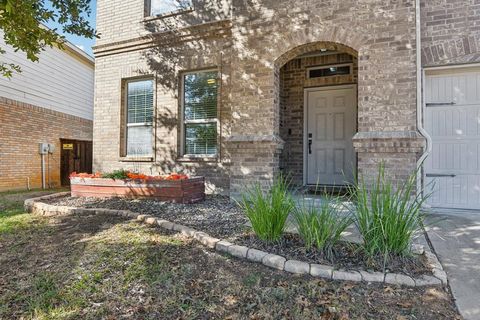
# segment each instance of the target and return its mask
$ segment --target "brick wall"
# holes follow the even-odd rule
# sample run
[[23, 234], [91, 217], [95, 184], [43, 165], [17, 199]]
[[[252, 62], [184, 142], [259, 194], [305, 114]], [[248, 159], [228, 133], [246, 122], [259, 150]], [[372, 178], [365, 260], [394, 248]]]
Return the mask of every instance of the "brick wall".
[[422, 0], [422, 62], [425, 67], [431, 66], [480, 62], [480, 34], [479, 30], [480, 26], [480, 2], [473, 0]]
[[[234, 195], [254, 180], [268, 184], [280, 167], [280, 156], [285, 143], [281, 129], [281, 101], [285, 98], [281, 84], [281, 68], [300, 55], [326, 48], [335, 47], [358, 58], [358, 133], [353, 142], [359, 154], [358, 168], [361, 174], [370, 176], [379, 159], [386, 160], [390, 176], [400, 178], [413, 171], [424, 141], [416, 132], [416, 88], [415, 13], [414, 0], [335, 1], [331, 0], [299, 1], [277, 0], [231, 1], [232, 11], [224, 9], [230, 6], [230, 1], [218, 1], [196, 2], [196, 11], [169, 17], [143, 20], [143, 1], [137, 0], [128, 4], [120, 0], [101, 0], [98, 4], [98, 26], [103, 35], [96, 48], [96, 83], [94, 145], [94, 167], [98, 170], [108, 170], [121, 167], [140, 166], [143, 171], [160, 173], [176, 170], [205, 175], [214, 190], [229, 191]], [[179, 106], [178, 93], [179, 73], [202, 68], [218, 67], [222, 72], [221, 103], [221, 156], [216, 162], [185, 162], [178, 159], [178, 110]], [[142, 75], [154, 75], [157, 80], [157, 149], [155, 162], [134, 164], [119, 161], [120, 135], [121, 79]]]
[[0, 190], [27, 189], [27, 179], [30, 179], [30, 188], [41, 188], [41, 158], [38, 152], [39, 148], [38, 144], [43, 142], [55, 144], [56, 148], [54, 154], [49, 157], [50, 167], [50, 185], [55, 186], [60, 186], [60, 154], [61, 148], [60, 139], [70, 139], [91, 141], [93, 122], [88, 120], [43, 108], [0, 97]]

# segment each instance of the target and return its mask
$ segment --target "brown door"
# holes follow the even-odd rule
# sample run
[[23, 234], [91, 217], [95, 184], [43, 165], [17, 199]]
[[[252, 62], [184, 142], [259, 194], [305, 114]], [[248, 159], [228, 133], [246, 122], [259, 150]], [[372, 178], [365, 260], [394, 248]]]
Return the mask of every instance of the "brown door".
[[90, 141], [67, 140], [61, 139], [61, 180], [62, 186], [68, 186], [70, 183], [69, 176], [72, 172], [83, 173], [92, 173], [92, 142]]

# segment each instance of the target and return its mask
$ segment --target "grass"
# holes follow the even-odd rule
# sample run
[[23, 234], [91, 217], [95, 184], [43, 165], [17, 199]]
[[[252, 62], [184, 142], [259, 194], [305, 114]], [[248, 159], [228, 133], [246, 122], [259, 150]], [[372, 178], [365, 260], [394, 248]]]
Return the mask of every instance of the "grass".
[[242, 195], [242, 201], [239, 203], [248, 218], [256, 235], [261, 239], [269, 242], [278, 241], [283, 235], [288, 217], [295, 207], [295, 203], [291, 195], [289, 188], [289, 180], [281, 176], [276, 179], [267, 192], [263, 190], [260, 184], [255, 184]]
[[[97, 215], [82, 217], [71, 216], [50, 218], [40, 217], [16, 212], [27, 219], [26, 227], [12, 227], [0, 237], [0, 319], [227, 319], [396, 319], [455, 319], [457, 315], [450, 296], [440, 288], [405, 288], [330, 281], [290, 275], [213, 252], [195, 242], [180, 235], [162, 232], [157, 229], [118, 217]], [[2, 213], [0, 223], [12, 217]]]

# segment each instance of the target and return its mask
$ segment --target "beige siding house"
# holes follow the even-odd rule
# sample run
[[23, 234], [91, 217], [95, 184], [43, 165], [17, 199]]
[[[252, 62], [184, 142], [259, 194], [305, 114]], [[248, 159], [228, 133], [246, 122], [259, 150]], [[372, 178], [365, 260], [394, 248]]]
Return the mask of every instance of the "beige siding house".
[[176, 171], [206, 176], [209, 190], [236, 196], [253, 181], [268, 185], [280, 171], [289, 173], [297, 185], [342, 186], [353, 182], [355, 172], [370, 178], [381, 161], [385, 161], [387, 172], [392, 179], [402, 181], [424, 162], [418, 185], [435, 181], [435, 196], [429, 201], [432, 206], [480, 209], [480, 73], [476, 63], [480, 61], [477, 5], [471, 1], [424, 0], [384, 1], [296, 1], [270, 0], [248, 1], [226, 0], [188, 1], [98, 0], [97, 27], [102, 36], [95, 46], [96, 70], [94, 133], [94, 169], [105, 171], [120, 168], [138, 169], [147, 173], [160, 174]]
[[[66, 44], [64, 50], [50, 47], [39, 55], [39, 62], [30, 62], [24, 53], [15, 51], [3, 42], [3, 34], [0, 34], [0, 47], [7, 52], [1, 56], [2, 62], [15, 64], [21, 67], [22, 73], [15, 73], [11, 79], [0, 77], [0, 190], [5, 190], [48, 187], [57, 187], [69, 181], [61, 174], [62, 168], [66, 171], [74, 169], [75, 165], [80, 169], [89, 169], [82, 162], [87, 161], [86, 156], [88, 150], [77, 150], [77, 141], [81, 141], [83, 145], [91, 145], [93, 126], [94, 59], [70, 43]], [[40, 155], [39, 143], [49, 144], [50, 148], [44, 155]], [[69, 148], [72, 143], [74, 149], [64, 151], [62, 141]]]

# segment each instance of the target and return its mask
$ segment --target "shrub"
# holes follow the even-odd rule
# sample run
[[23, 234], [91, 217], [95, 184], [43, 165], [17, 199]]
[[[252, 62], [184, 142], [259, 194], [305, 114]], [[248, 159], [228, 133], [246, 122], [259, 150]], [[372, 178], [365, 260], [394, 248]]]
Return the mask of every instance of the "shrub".
[[289, 191], [289, 180], [281, 175], [275, 181], [268, 192], [264, 192], [258, 183], [254, 185], [242, 195], [242, 199], [239, 204], [248, 218], [256, 235], [262, 240], [270, 242], [276, 241], [280, 239], [284, 231], [287, 219], [289, 215], [295, 207], [295, 203]]
[[121, 170], [116, 170], [110, 173], [106, 173], [102, 175], [102, 178], [117, 179], [127, 179], [128, 177], [129, 172], [128, 170], [120, 169]]
[[307, 250], [311, 250], [314, 247], [323, 252], [328, 257], [332, 256], [333, 247], [339, 242], [342, 233], [352, 222], [350, 214], [341, 213], [342, 204], [340, 198], [326, 195], [319, 206], [314, 203], [305, 201], [301, 205], [297, 206], [294, 212], [294, 219], [296, 223], [300, 237], [303, 239]]
[[428, 196], [414, 195], [416, 183], [416, 172], [409, 177], [403, 184], [397, 186], [385, 177], [384, 165], [380, 164], [376, 179], [367, 185], [362, 178], [351, 191], [356, 199], [355, 212], [355, 223], [363, 240], [363, 248], [368, 258], [380, 255], [387, 261], [390, 255], [404, 256], [409, 253], [413, 238], [421, 232], [424, 219], [421, 207]]

